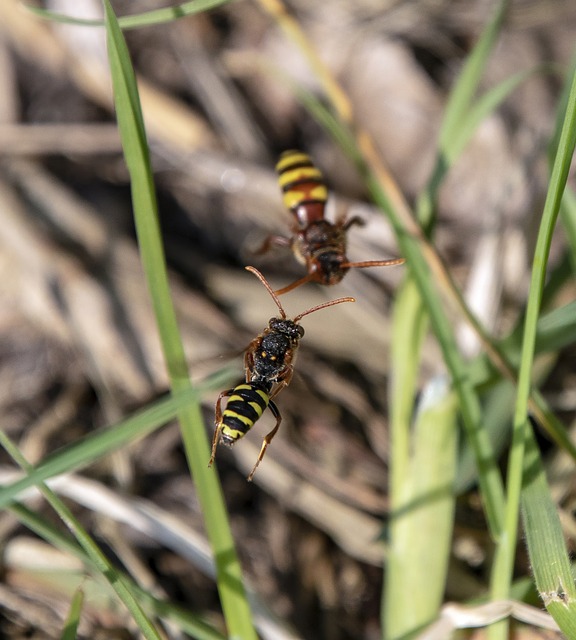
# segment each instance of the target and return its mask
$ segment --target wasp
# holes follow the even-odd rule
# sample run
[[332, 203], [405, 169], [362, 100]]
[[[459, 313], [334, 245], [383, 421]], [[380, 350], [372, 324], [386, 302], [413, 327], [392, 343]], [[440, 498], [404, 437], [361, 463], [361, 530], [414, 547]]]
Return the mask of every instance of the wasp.
[[[282, 417], [273, 399], [292, 381], [294, 360], [301, 339], [304, 335], [304, 328], [298, 323], [305, 316], [325, 308], [346, 302], [355, 302], [354, 298], [348, 297], [340, 298], [317, 305], [299, 314], [292, 319], [288, 319], [279, 298], [263, 275], [254, 267], [249, 266], [245, 268], [252, 273], [260, 280], [271, 296], [279, 310], [280, 315], [270, 319], [268, 325], [261, 334], [250, 343], [244, 355], [245, 381], [233, 388], [220, 393], [215, 406], [215, 426], [209, 468], [214, 463], [218, 443], [230, 446], [246, 435], [268, 407], [276, 420], [274, 428], [265, 436], [256, 462], [247, 480], [251, 481], [257, 468], [264, 456], [267, 448], [280, 427]], [[228, 396], [226, 408], [222, 411], [222, 400]]]
[[282, 295], [307, 282], [315, 282], [326, 285], [338, 284], [350, 268], [361, 268], [402, 264], [405, 259], [375, 260], [351, 263], [346, 256], [347, 232], [353, 225], [361, 226], [365, 223], [360, 217], [354, 216], [348, 219], [342, 218], [333, 223], [325, 219], [325, 210], [328, 197], [328, 190], [322, 174], [306, 153], [295, 150], [288, 150], [281, 155], [276, 167], [283, 196], [284, 205], [293, 214], [292, 235], [289, 239], [282, 236], [272, 235], [263, 244], [258, 253], [265, 253], [272, 245], [290, 247], [297, 260], [306, 265], [307, 275], [276, 291], [276, 295]]

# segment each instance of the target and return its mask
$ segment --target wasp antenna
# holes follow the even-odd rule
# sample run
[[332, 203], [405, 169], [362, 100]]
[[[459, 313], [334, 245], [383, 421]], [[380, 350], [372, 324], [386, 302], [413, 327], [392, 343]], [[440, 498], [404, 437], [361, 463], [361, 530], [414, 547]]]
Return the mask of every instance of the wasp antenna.
[[404, 258], [398, 258], [398, 259], [366, 261], [360, 262], [346, 262], [339, 265], [343, 268], [363, 268], [381, 266], [390, 266], [402, 264], [405, 262]]
[[313, 278], [313, 274], [307, 274], [307, 275], [278, 290], [275, 291], [275, 295], [279, 296], [289, 292], [298, 287], [306, 283], [311, 281]]
[[355, 298], [351, 297], [343, 297], [324, 303], [315, 306], [307, 310], [296, 316], [293, 320], [293, 322], [297, 322], [303, 317], [319, 310], [342, 303], [349, 302], [356, 302]]
[[261, 282], [265, 287], [273, 299], [279, 310], [282, 318], [286, 319], [286, 313], [277, 295], [272, 288], [266, 279], [260, 271], [254, 267], [250, 266], [246, 266], [245, 269], [249, 271], [255, 275]]

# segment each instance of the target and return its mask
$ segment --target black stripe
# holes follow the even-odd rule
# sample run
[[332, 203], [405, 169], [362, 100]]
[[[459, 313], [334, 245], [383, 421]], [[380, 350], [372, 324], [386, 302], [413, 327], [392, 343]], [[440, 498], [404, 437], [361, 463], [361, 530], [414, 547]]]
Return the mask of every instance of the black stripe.
[[[236, 426], [237, 423], [242, 425], [241, 431], [245, 433], [247, 430], [247, 426], [239, 422], [234, 416], [228, 414], [232, 411], [250, 420], [252, 424], [258, 420], [261, 415], [248, 402], [252, 402], [257, 404], [261, 408], [262, 412], [266, 409], [267, 404], [254, 388], [246, 389], [241, 389], [235, 388], [230, 396], [238, 395], [243, 399], [229, 401], [223, 413], [223, 423], [232, 426], [232, 420]], [[256, 385], [256, 388], [268, 393], [267, 389]], [[235, 426], [233, 428], [239, 428]]]
[[302, 200], [297, 202], [290, 207], [290, 210], [297, 209], [301, 207], [305, 208], [310, 205], [326, 205], [326, 200], [322, 199], [323, 200], [315, 199], [308, 199]]
[[[250, 424], [246, 424], [244, 423], [234, 416], [227, 415], [225, 410], [223, 416], [223, 424], [227, 427], [231, 429], [239, 432], [244, 435], [253, 427], [254, 421]], [[226, 433], [222, 433], [222, 438], [226, 437]], [[228, 439], [231, 440], [229, 437], [228, 435]]]
[[[317, 168], [310, 159], [307, 161], [294, 162], [282, 168], [282, 170], [278, 172], [278, 175], [282, 175], [286, 172], [294, 169], [305, 168]], [[280, 161], [284, 161], [284, 158], [281, 157]]]
[[[229, 424], [226, 418], [228, 413], [232, 411], [233, 412], [243, 416], [248, 419], [253, 423], [257, 420], [260, 416], [254, 408], [248, 404], [248, 401], [235, 401], [229, 402], [223, 414], [225, 424]], [[257, 402], [260, 407], [264, 408], [261, 397], [256, 400], [255, 398], [250, 400], [252, 402]]]
[[325, 186], [324, 180], [307, 177], [282, 185], [282, 190], [284, 194], [292, 190], [296, 190], [296, 188], [302, 185], [311, 184], [318, 186]]

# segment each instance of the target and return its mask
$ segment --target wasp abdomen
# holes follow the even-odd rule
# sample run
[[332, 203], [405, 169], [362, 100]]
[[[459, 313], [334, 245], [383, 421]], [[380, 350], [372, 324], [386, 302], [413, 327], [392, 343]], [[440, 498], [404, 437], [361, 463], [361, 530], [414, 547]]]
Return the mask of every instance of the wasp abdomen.
[[268, 406], [270, 399], [269, 394], [272, 384], [259, 382], [253, 382], [243, 383], [234, 388], [229, 398], [226, 408], [223, 412], [221, 423], [221, 442], [229, 446], [246, 434], [260, 417]]
[[300, 226], [304, 228], [312, 222], [323, 218], [325, 207], [328, 197], [328, 191], [322, 174], [319, 169], [315, 167], [308, 155], [299, 151], [290, 150], [283, 153], [276, 166], [283, 195], [283, 201], [286, 208], [293, 212]]

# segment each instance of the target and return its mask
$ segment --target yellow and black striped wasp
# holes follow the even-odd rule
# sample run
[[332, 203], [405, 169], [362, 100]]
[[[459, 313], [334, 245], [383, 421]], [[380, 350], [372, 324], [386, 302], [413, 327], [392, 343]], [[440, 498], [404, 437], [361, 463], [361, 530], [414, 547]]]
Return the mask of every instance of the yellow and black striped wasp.
[[364, 224], [363, 220], [357, 216], [348, 219], [342, 218], [333, 223], [325, 219], [325, 210], [328, 197], [328, 190], [322, 174], [306, 153], [295, 150], [288, 150], [282, 154], [276, 166], [285, 207], [292, 213], [292, 237], [287, 237], [272, 235], [264, 243], [258, 253], [265, 253], [272, 245], [290, 247], [297, 260], [306, 265], [307, 271], [306, 275], [276, 292], [280, 296], [307, 282], [315, 282], [327, 285], [339, 284], [350, 268], [362, 268], [402, 264], [405, 259], [375, 260], [351, 263], [346, 256], [347, 240], [346, 235], [351, 226]]
[[[273, 299], [281, 315], [271, 318], [268, 325], [261, 334], [250, 343], [244, 355], [245, 381], [234, 388], [221, 392], [215, 405], [215, 428], [209, 465], [213, 464], [219, 442], [230, 446], [243, 437], [269, 407], [276, 420], [274, 428], [264, 437], [261, 449], [256, 462], [247, 480], [251, 481], [256, 470], [264, 456], [267, 448], [280, 427], [281, 415], [273, 399], [292, 381], [294, 361], [299, 342], [304, 335], [304, 328], [298, 324], [303, 317], [319, 310], [345, 302], [355, 302], [354, 298], [346, 297], [333, 300], [313, 307], [289, 320], [280, 301], [265, 278], [256, 268], [249, 266], [245, 268], [258, 277]], [[224, 396], [229, 398], [226, 408], [222, 411], [221, 403]]]

